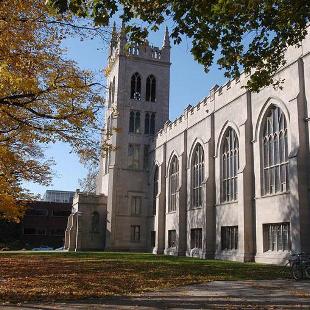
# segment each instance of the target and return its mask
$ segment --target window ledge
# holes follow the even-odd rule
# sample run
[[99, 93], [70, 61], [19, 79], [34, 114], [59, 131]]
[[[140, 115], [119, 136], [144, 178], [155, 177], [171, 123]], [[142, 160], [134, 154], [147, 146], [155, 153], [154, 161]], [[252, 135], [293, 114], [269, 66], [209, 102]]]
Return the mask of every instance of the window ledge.
[[191, 251], [202, 251], [202, 247], [194, 247], [189, 250]]
[[187, 210], [189, 211], [194, 210], [200, 210], [204, 208], [201, 206], [198, 207], [191, 207]]
[[239, 203], [238, 202], [238, 200], [234, 200], [236, 201], [224, 202], [222, 202], [218, 204], [215, 204], [216, 208], [218, 206], [230, 205]]
[[166, 214], [175, 214], [177, 212], [175, 211], [170, 211], [166, 212]]
[[285, 195], [290, 194], [290, 191], [286, 191], [284, 192], [280, 192], [272, 194], [268, 194], [255, 197], [254, 199], [256, 200], [258, 199], [262, 199], [271, 197]]
[[236, 254], [238, 251], [238, 249], [223, 249], [219, 252], [221, 253], [224, 254], [228, 253], [226, 254]]
[[266, 255], [279, 255], [290, 254], [290, 250], [276, 250], [278, 251], [266, 250], [268, 251], [264, 251], [263, 254]]

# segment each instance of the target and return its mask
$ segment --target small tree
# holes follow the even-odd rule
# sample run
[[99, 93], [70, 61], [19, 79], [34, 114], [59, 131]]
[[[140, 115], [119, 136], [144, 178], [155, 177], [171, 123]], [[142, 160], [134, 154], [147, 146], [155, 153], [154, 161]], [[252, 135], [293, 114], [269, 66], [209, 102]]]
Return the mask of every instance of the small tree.
[[96, 183], [99, 171], [98, 167], [93, 165], [94, 166], [90, 166], [86, 176], [82, 179], [79, 179], [79, 185], [81, 189], [82, 192], [91, 193], [95, 193], [96, 191]]

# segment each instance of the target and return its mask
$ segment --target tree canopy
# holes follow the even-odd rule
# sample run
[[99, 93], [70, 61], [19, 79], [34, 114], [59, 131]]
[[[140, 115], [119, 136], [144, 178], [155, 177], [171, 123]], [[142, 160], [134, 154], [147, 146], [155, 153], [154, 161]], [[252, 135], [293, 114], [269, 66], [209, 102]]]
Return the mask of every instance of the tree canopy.
[[76, 63], [66, 58], [62, 43], [66, 36], [78, 33], [89, 28], [74, 23], [74, 18], [67, 14], [59, 19], [56, 15], [52, 16], [44, 2], [40, 0], [2, 0], [0, 4], [0, 190], [0, 219], [17, 220], [22, 215], [24, 207], [22, 201], [31, 198], [30, 194], [23, 188], [23, 181], [30, 181], [45, 185], [49, 184], [52, 175], [51, 166], [52, 162], [44, 158], [43, 145], [60, 141], [69, 143], [82, 160], [99, 159], [99, 139], [93, 134], [100, 131], [101, 123], [99, 111], [103, 104], [103, 99], [100, 94], [101, 86], [90, 71], [79, 69]]
[[[46, 0], [48, 4], [57, 11], [61, 13], [70, 11], [79, 16], [92, 18], [95, 24], [108, 25], [109, 21], [117, 14], [127, 23], [127, 29], [133, 39], [143, 39], [147, 34], [148, 30], [157, 30], [160, 25], [167, 22], [173, 25], [171, 35], [175, 43], [180, 43], [184, 35], [192, 39], [192, 47], [191, 51], [195, 59], [204, 66], [206, 72], [215, 60], [220, 68], [225, 70], [226, 78], [239, 77], [241, 69], [250, 74], [252, 68], [252, 76], [247, 87], [253, 91], [257, 91], [262, 87], [272, 84], [278, 85], [281, 81], [273, 80], [273, 76], [278, 69], [285, 64], [284, 54], [289, 46], [298, 45], [306, 35], [310, 14], [310, 0], [206, 0], [184, 1], [174, 0], [170, 1], [156, 0]], [[136, 25], [137, 18], [148, 25], [144, 29]], [[216, 51], [220, 51], [220, 56], [216, 57]]]

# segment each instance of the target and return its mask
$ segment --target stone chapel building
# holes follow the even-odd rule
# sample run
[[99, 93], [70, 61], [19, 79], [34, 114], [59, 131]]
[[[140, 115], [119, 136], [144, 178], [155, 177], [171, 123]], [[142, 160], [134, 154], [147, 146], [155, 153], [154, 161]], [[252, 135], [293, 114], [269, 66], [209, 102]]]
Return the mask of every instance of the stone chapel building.
[[270, 263], [283, 263], [291, 250], [310, 252], [310, 166], [310, 138], [309, 134], [310, 106], [310, 34], [301, 44], [299, 48], [290, 48], [286, 56], [288, 64], [279, 70], [276, 78], [285, 79], [282, 90], [267, 86], [258, 93], [252, 93], [243, 88], [250, 76], [244, 74], [222, 86], [215, 85], [203, 100], [194, 106], [188, 106], [182, 115], [173, 122], [169, 121], [170, 48], [168, 31], [166, 31], [162, 49], [146, 44], [126, 49], [126, 37], [114, 30], [111, 41], [107, 80], [109, 91], [104, 140], [109, 146], [101, 163], [97, 184], [97, 195], [77, 194], [68, 224], [65, 247], [71, 250], [104, 249], [111, 251], [147, 251], [155, 254], [184, 255], [199, 257]]

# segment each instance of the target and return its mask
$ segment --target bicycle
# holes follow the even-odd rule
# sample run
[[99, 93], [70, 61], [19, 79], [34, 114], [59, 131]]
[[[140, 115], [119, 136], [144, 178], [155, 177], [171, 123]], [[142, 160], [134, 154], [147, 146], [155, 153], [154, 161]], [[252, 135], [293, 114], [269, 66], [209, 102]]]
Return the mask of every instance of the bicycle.
[[289, 264], [291, 268], [291, 272], [292, 276], [295, 280], [301, 280], [304, 278], [310, 279], [310, 256], [304, 253], [292, 253], [289, 258]]

